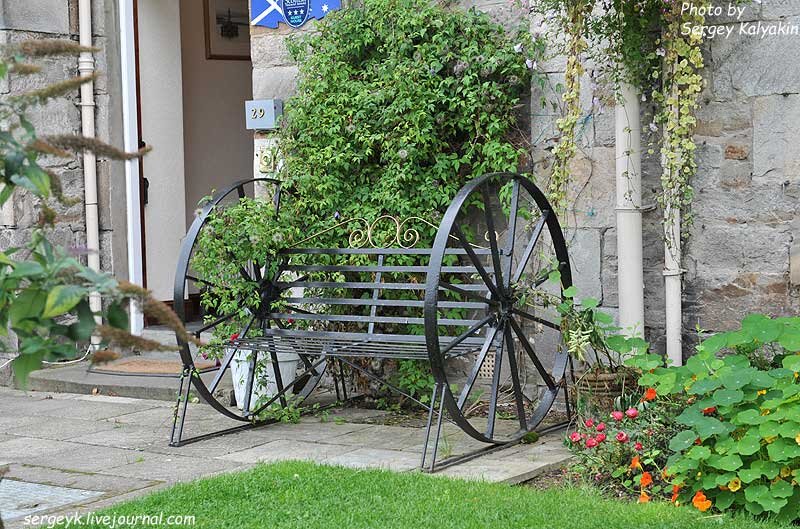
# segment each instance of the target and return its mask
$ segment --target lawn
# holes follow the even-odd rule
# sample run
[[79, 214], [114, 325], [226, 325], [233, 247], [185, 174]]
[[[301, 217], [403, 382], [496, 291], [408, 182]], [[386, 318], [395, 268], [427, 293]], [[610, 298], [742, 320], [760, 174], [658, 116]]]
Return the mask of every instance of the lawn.
[[686, 529], [720, 527], [728, 529], [774, 529], [781, 525], [755, 522], [751, 519], [705, 515], [691, 508], [677, 508], [668, 504], [640, 504], [606, 499], [589, 489], [567, 488], [540, 490], [495, 484], [460, 481], [414, 473], [397, 473], [375, 470], [362, 471], [295, 461], [260, 466], [246, 472], [228, 474], [176, 486], [104, 511], [114, 515], [171, 514], [196, 516], [196, 527], [249, 529], [280, 528], [334, 528], [338, 529], [385, 528], [495, 528], [500, 529], [519, 528]]

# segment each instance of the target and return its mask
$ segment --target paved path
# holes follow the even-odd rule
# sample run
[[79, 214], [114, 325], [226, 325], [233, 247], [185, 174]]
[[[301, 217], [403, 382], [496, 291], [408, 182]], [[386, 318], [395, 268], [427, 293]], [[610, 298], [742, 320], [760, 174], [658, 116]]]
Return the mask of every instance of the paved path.
[[[370, 423], [386, 412], [358, 409], [334, 409], [324, 418], [307, 416], [298, 424], [270, 425], [176, 448], [168, 446], [173, 403], [161, 401], [92, 395], [27, 393], [0, 387], [0, 467], [7, 462], [9, 469], [0, 485], [0, 514], [7, 511], [16, 517], [4, 516], [8, 528], [19, 527], [25, 514], [94, 510], [178, 482], [220, 473], [246, 469], [259, 462], [287, 459], [307, 459], [322, 463], [359, 467], [379, 467], [402, 471], [417, 469], [423, 440], [423, 429]], [[565, 461], [569, 455], [562, 443], [562, 434], [553, 433], [530, 445], [520, 445], [488, 454], [474, 460], [445, 469], [437, 475], [518, 483]], [[190, 435], [239, 424], [222, 417], [204, 404], [191, 404], [186, 426]], [[445, 425], [440, 457], [482, 447], [450, 425]]]

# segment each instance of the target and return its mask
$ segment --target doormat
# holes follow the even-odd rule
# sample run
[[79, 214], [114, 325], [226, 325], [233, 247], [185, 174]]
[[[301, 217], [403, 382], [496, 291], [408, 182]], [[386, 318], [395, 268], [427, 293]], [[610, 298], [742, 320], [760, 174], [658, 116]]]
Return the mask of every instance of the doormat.
[[[145, 358], [137, 358], [124, 358], [98, 365], [93, 366], [89, 368], [89, 372], [100, 374], [136, 376], [149, 376], [180, 377], [183, 367], [181, 360], [165, 360]], [[202, 373], [213, 370], [217, 368], [216, 362], [197, 359], [194, 363], [198, 371]]]

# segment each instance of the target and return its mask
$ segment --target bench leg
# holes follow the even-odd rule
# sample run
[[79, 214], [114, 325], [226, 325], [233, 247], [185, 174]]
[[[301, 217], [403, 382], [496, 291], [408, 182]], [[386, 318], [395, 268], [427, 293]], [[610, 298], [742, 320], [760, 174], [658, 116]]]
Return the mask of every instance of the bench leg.
[[183, 429], [187, 412], [191, 382], [192, 372], [190, 366], [184, 366], [181, 375], [177, 401], [173, 417], [173, 423], [170, 441], [170, 446], [176, 446], [181, 442]]
[[[424, 442], [420, 467], [423, 471], [434, 472], [436, 459], [441, 431], [444, 409], [444, 397], [445, 385], [436, 383], [432, 393], [425, 433], [425, 440]], [[437, 396], [439, 397], [439, 408], [437, 420], [437, 426], [436, 433], [433, 445], [433, 449], [430, 466], [426, 469], [425, 465], [430, 437], [432, 422]]]

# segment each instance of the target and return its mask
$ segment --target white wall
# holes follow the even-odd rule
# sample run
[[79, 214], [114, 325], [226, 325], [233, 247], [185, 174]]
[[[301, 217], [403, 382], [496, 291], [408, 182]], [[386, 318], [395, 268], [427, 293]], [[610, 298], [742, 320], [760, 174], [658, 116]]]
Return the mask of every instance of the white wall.
[[[180, 0], [182, 49], [185, 169], [186, 193], [186, 225], [191, 224], [198, 201], [210, 192], [234, 181], [252, 177], [253, 157], [253, 134], [244, 128], [244, 102], [252, 97], [252, 68], [250, 60], [207, 60], [205, 53], [204, 18], [201, 0]], [[239, 27], [244, 34], [249, 33], [249, 27]]]
[[144, 175], [149, 181], [149, 201], [145, 208], [146, 269], [147, 286], [157, 299], [171, 300], [175, 263], [186, 226], [184, 171], [183, 112], [180, 21], [179, 0], [138, 0], [142, 139], [154, 149], [143, 159]]

